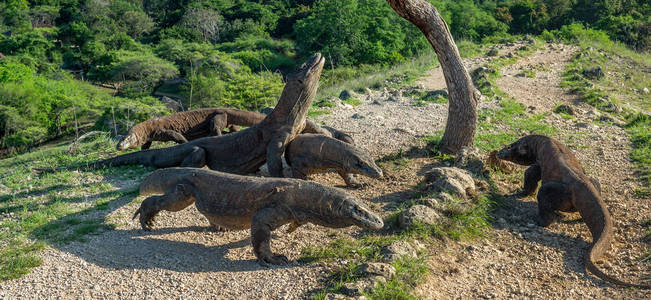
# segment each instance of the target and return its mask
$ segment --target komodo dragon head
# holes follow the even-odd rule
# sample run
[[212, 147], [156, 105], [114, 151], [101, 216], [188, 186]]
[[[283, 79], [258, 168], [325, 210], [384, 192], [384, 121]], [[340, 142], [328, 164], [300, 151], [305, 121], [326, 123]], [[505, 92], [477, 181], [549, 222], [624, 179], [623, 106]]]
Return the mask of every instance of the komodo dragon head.
[[286, 118], [302, 118], [297, 124], [304, 124], [306, 115], [318, 87], [318, 83], [325, 61], [320, 53], [316, 53], [309, 58], [301, 67], [297, 72], [287, 75], [285, 87], [283, 90], [278, 103], [268, 117], [262, 122], [269, 123], [294, 123], [295, 120], [290, 120]]
[[306, 202], [303, 196], [297, 198], [297, 206], [302, 206], [296, 211], [300, 223], [304, 221], [323, 226], [333, 228], [341, 228], [355, 225], [365, 229], [377, 230], [382, 228], [384, 224], [382, 219], [371, 211], [364, 203], [342, 190], [334, 188], [320, 186], [314, 183], [309, 183], [318, 187], [307, 193], [315, 196], [314, 201]]
[[373, 178], [379, 178], [383, 177], [383, 171], [376, 165], [374, 161], [366, 152], [361, 150], [356, 147], [349, 146], [350, 150], [351, 148], [352, 155], [349, 155], [344, 158], [345, 170], [351, 173], [364, 175]]
[[137, 134], [131, 130], [130, 130], [127, 135], [126, 135], [118, 142], [117, 146], [117, 150], [123, 151], [129, 149], [136, 148], [144, 144], [140, 142]]
[[534, 143], [535, 135], [530, 135], [519, 139], [515, 142], [510, 145], [503, 148], [496, 154], [499, 159], [510, 161], [522, 165], [533, 165], [536, 161], [536, 156], [534, 152], [533, 141]]
[[[384, 225], [383, 220], [375, 214], [361, 202], [351, 195], [346, 195], [340, 202], [335, 204], [333, 211], [334, 218], [331, 218], [332, 221], [339, 222], [338, 224], [355, 225], [365, 229], [380, 230]], [[343, 227], [341, 226], [333, 226], [336, 227]]]

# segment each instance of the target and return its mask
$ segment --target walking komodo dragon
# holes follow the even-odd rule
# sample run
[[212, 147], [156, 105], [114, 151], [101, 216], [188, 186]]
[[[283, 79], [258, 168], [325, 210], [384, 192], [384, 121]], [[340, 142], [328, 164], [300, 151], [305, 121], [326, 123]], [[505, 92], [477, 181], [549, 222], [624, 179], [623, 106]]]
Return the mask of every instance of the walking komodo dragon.
[[[139, 147], [143, 150], [149, 149], [153, 141], [172, 141], [180, 144], [203, 137], [214, 136], [220, 136], [226, 128], [231, 133], [238, 131], [240, 126], [253, 126], [263, 121], [267, 115], [259, 112], [225, 108], [204, 108], [174, 114], [141, 122], [130, 129], [126, 135], [117, 143], [117, 150], [135, 149]], [[306, 120], [304, 133], [312, 133], [321, 134], [336, 138], [348, 143], [353, 143], [352, 138], [347, 134], [332, 128], [327, 127], [323, 128], [310, 120]]]
[[259, 123], [241, 131], [226, 135], [206, 137], [198, 139], [172, 147], [140, 151], [98, 161], [82, 166], [72, 166], [65, 169], [91, 169], [103, 167], [126, 165], [144, 165], [158, 168], [179, 167], [201, 167], [206, 166], [213, 170], [224, 171], [237, 174], [244, 174], [256, 172], [261, 165], [267, 162], [270, 175], [277, 177], [282, 177], [282, 156], [288, 143], [292, 141], [296, 135], [303, 131], [307, 112], [312, 102], [318, 86], [318, 81], [322, 71], [325, 59], [318, 53], [308, 59], [297, 72], [287, 76], [287, 82], [276, 106], [271, 114], [267, 116]]
[[134, 218], [139, 215], [139, 220], [143, 229], [149, 230], [157, 213], [163, 210], [172, 211], [179, 211], [194, 203], [196, 207], [209, 221], [215, 227], [234, 230], [251, 228], [252, 244], [254, 252], [260, 265], [288, 263], [286, 256], [273, 254], [270, 247], [271, 232], [282, 225], [291, 223], [290, 232], [306, 222], [333, 228], [340, 228], [355, 225], [363, 228], [376, 230], [383, 227], [383, 221], [356, 198], [342, 190], [312, 182], [294, 179], [242, 176], [202, 169], [190, 168], [168, 168], [155, 171], [142, 181], [140, 188], [140, 195], [163, 194], [148, 197], [134, 214]]
[[612, 218], [601, 197], [599, 183], [594, 179], [588, 176], [574, 155], [566, 146], [551, 138], [540, 135], [528, 135], [501, 150], [497, 154], [498, 158], [522, 165], [531, 166], [525, 171], [524, 186], [524, 194], [529, 195], [533, 194], [538, 186], [538, 182], [542, 180], [542, 184], [537, 194], [539, 222], [545, 228], [558, 219], [555, 211], [573, 212], [578, 211], [592, 234], [593, 242], [585, 254], [585, 268], [602, 279], [619, 285], [650, 289], [649, 285], [634, 284], [621, 281], [606, 274], [597, 268], [595, 261], [602, 257], [609, 248], [614, 237]]

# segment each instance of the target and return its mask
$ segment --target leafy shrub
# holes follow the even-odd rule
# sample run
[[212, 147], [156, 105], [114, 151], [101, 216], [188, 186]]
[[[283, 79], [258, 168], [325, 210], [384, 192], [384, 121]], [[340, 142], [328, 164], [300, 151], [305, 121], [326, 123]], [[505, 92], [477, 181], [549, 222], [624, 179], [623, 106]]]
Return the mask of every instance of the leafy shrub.
[[161, 101], [152, 97], [144, 97], [129, 100], [125, 99], [116, 98], [105, 106], [103, 113], [97, 120], [94, 125], [94, 129], [112, 132], [116, 132], [119, 134], [124, 133], [136, 124], [154, 118], [169, 114], [170, 112]]
[[650, 49], [651, 43], [651, 38], [648, 31], [651, 26], [647, 21], [646, 25], [643, 21], [635, 20], [631, 15], [626, 15], [624, 16], [608, 16], [601, 19], [595, 24], [596, 28], [607, 32], [611, 39], [623, 42], [631, 47], [640, 51], [646, 51]]
[[273, 106], [283, 87], [282, 78], [280, 74], [266, 71], [257, 73], [253, 73], [250, 68], [237, 59], [225, 54], [204, 59], [193, 72], [189, 74], [188, 79], [182, 86], [182, 92], [187, 100], [184, 106], [190, 108], [214, 106], [224, 106], [250, 110], [257, 110], [265, 106]]
[[388, 64], [403, 60], [407, 56], [411, 56], [422, 51], [428, 47], [421, 32], [396, 14], [384, 0], [323, 0], [315, 3], [310, 15], [296, 22], [295, 26], [296, 44], [299, 54], [305, 56], [318, 51], [323, 52], [325, 58], [335, 65], [379, 64]]

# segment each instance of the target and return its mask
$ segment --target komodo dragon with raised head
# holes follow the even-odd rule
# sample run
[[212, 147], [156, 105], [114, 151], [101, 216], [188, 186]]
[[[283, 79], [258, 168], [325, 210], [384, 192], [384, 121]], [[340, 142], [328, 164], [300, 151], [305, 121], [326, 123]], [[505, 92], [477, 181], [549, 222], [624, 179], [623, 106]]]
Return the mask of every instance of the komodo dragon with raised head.
[[267, 116], [259, 123], [244, 130], [226, 135], [201, 138], [172, 147], [140, 151], [98, 161], [81, 166], [72, 166], [64, 169], [89, 169], [125, 165], [142, 165], [163, 168], [180, 166], [185, 167], [201, 167], [206, 166], [213, 170], [224, 171], [237, 174], [254, 173], [266, 160], [271, 176], [282, 177], [282, 156], [288, 143], [304, 129], [307, 112], [312, 102], [318, 86], [318, 81], [322, 71], [325, 59], [318, 53], [310, 57], [307, 62], [303, 64], [298, 72], [288, 75], [286, 84], [276, 106], [271, 114]]
[[[180, 144], [196, 139], [209, 136], [220, 136], [225, 129], [229, 129], [229, 133], [239, 131], [239, 126], [250, 127], [263, 121], [267, 115], [259, 112], [225, 108], [204, 108], [174, 114], [141, 122], [130, 129], [126, 135], [117, 143], [117, 150], [133, 149], [139, 147], [143, 150], [149, 149], [153, 141], [172, 141]], [[348, 143], [353, 143], [352, 137], [333, 128], [327, 127], [322, 128], [311, 120], [306, 120], [305, 128], [302, 133], [314, 133], [321, 134], [336, 138]]]
[[497, 153], [498, 158], [522, 165], [531, 166], [525, 171], [524, 188], [524, 194], [529, 195], [534, 193], [539, 181], [543, 181], [537, 195], [539, 222], [545, 228], [558, 219], [555, 211], [573, 212], [578, 211], [593, 236], [593, 242], [586, 252], [584, 260], [586, 268], [598, 277], [606, 281], [620, 285], [642, 288], [650, 288], [649, 285], [634, 284], [621, 281], [606, 274], [597, 268], [595, 261], [602, 257], [609, 248], [614, 237], [612, 218], [600, 194], [600, 186], [596, 180], [588, 176], [572, 152], [565, 146], [556, 140], [542, 135], [529, 135], [504, 148]]
[[352, 145], [333, 138], [318, 134], [299, 134], [288, 146], [285, 153], [287, 164], [291, 166], [292, 174], [293, 178], [307, 179], [307, 175], [313, 174], [335, 169], [348, 186], [359, 186], [359, 182], [353, 177], [353, 174], [360, 174], [375, 178], [381, 178], [383, 174], [382, 170], [375, 164], [373, 159], [364, 151]]
[[287, 264], [287, 258], [282, 255], [275, 255], [270, 248], [271, 231], [285, 224], [291, 223], [290, 232], [306, 222], [333, 228], [340, 228], [355, 225], [363, 228], [376, 230], [383, 227], [383, 221], [355, 197], [339, 189], [312, 182], [294, 179], [243, 176], [195, 168], [168, 168], [155, 171], [143, 180], [140, 186], [140, 195], [163, 194], [159, 196], [151, 196], [144, 200], [134, 216], [138, 216], [143, 229], [149, 230], [157, 213], [163, 210], [172, 211], [179, 211], [194, 203], [196, 207], [209, 221], [213, 226], [227, 229], [236, 230], [251, 228], [252, 244], [254, 252], [260, 264]]

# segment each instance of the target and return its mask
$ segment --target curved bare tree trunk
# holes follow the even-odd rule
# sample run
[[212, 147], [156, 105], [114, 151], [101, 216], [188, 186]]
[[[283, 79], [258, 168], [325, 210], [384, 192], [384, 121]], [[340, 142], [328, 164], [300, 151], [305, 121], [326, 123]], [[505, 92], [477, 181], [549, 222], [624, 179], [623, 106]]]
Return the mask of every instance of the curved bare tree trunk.
[[447, 25], [434, 6], [426, 0], [386, 0], [389, 4], [399, 15], [415, 25], [421, 30], [434, 49], [440, 62], [449, 93], [449, 112], [445, 131], [440, 146], [440, 151], [447, 153], [455, 153], [463, 147], [473, 145], [477, 119], [477, 105], [479, 94], [472, 82], [468, 72], [462, 63], [457, 47], [450, 33]]

